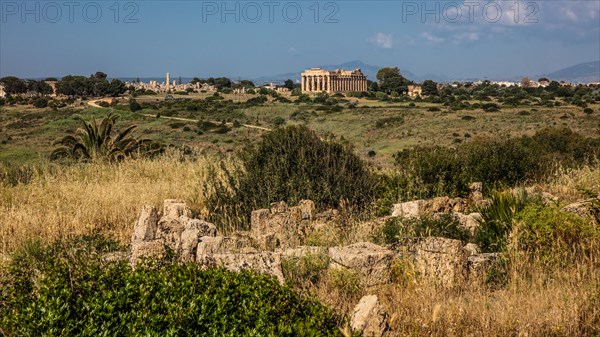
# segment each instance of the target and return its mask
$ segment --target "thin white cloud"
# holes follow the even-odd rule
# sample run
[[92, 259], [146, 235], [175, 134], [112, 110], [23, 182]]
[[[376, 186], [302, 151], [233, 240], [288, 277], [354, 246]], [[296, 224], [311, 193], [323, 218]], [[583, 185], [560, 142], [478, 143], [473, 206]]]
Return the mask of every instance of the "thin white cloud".
[[569, 19], [575, 22], [577, 22], [578, 18], [574, 11], [571, 9], [567, 9], [565, 13], [565, 16]]
[[293, 56], [297, 55], [298, 53], [298, 52], [294, 47], [290, 47], [288, 50], [288, 54], [292, 55]]
[[435, 44], [439, 43], [444, 42], [445, 39], [437, 36], [435, 36], [428, 32], [423, 32], [421, 35], [425, 40], [431, 43]]
[[371, 42], [379, 48], [384, 49], [392, 49], [393, 47], [393, 43], [392, 34], [387, 34], [380, 32], [373, 36], [370, 40]]

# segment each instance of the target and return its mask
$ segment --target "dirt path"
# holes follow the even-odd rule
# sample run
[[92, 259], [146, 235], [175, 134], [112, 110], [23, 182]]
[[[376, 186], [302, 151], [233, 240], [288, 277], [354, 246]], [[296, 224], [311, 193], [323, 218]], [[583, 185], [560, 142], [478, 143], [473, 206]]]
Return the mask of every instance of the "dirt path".
[[[159, 118], [189, 122], [197, 123], [200, 120], [177, 117], [161, 116]], [[242, 127], [266, 131], [272, 131], [272, 129], [264, 127], [254, 125], [246, 124], [241, 124]], [[99, 100], [91, 100], [86, 103], [90, 106], [97, 108], [102, 108], [102, 107], [95, 103]], [[156, 118], [156, 115], [146, 114], [142, 114], [143, 116], [148, 117]], [[216, 124], [220, 124], [222, 122], [216, 121], [209, 121], [212, 123]], [[231, 126], [234, 124], [232, 123], [225, 123], [226, 125]]]
[[[181, 121], [192, 122], [196, 123], [200, 120], [177, 117], [162, 116], [158, 117], [164, 119]], [[245, 124], [241, 124], [242, 127], [261, 130], [266, 131], [272, 131], [272, 129], [254, 125]], [[142, 114], [143, 116], [148, 117], [156, 118], [156, 115], [146, 114]], [[221, 122], [219, 121], [209, 121], [212, 123], [217, 124], [221, 124]], [[229, 122], [224, 124], [231, 126], [234, 124]]]
[[102, 107], [97, 104], [96, 105], [96, 101], [91, 100], [87, 102], [88, 105], [92, 107], [100, 108]]

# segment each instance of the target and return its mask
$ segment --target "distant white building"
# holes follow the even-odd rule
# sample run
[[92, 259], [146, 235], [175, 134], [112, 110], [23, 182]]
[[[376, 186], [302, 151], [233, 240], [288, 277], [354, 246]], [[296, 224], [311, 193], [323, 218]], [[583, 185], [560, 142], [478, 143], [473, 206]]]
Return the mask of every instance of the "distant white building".
[[0, 97], [2, 98], [6, 97], [6, 93], [4, 89], [4, 87], [1, 83], [0, 85]]
[[489, 83], [494, 84], [496, 85], [509, 87], [511, 86], [515, 86], [519, 85], [518, 83], [509, 81], [494, 81]]

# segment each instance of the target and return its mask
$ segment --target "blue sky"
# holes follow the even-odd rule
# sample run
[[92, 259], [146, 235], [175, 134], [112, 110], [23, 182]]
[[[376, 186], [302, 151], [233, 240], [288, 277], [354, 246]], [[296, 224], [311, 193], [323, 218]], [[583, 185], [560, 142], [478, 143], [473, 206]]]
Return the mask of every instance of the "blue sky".
[[146, 77], [161, 76], [168, 71], [174, 76], [225, 76], [248, 78], [289, 72], [316, 65], [335, 64], [355, 60], [378, 66], [392, 65], [419, 74], [435, 73], [456, 77], [489, 77], [535, 75], [577, 64], [600, 59], [600, 0], [580, 1], [488, 1], [320, 1], [317, 12], [314, 1], [150, 1], [116, 2], [119, 8], [117, 13], [114, 1], [16, 1], [0, 0], [0, 76], [38, 77], [74, 74], [88, 75], [100, 69], [113, 77]]

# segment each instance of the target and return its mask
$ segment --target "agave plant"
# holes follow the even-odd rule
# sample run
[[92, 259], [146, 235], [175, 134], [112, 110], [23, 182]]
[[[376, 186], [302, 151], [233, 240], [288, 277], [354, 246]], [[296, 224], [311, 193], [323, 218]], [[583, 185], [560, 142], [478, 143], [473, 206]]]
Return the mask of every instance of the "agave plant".
[[138, 139], [131, 136], [132, 131], [136, 128], [136, 125], [129, 126], [117, 134], [113, 137], [112, 132], [118, 116], [111, 113], [98, 124], [98, 120], [87, 121], [80, 117], [77, 117], [81, 123], [81, 127], [75, 131], [75, 135], [69, 135], [56, 142], [55, 145], [60, 145], [51, 153], [51, 159], [70, 158], [77, 160], [89, 161], [99, 159], [107, 159], [113, 161], [118, 161], [135, 154], [149, 155], [160, 151], [160, 147], [155, 146], [149, 139]]

